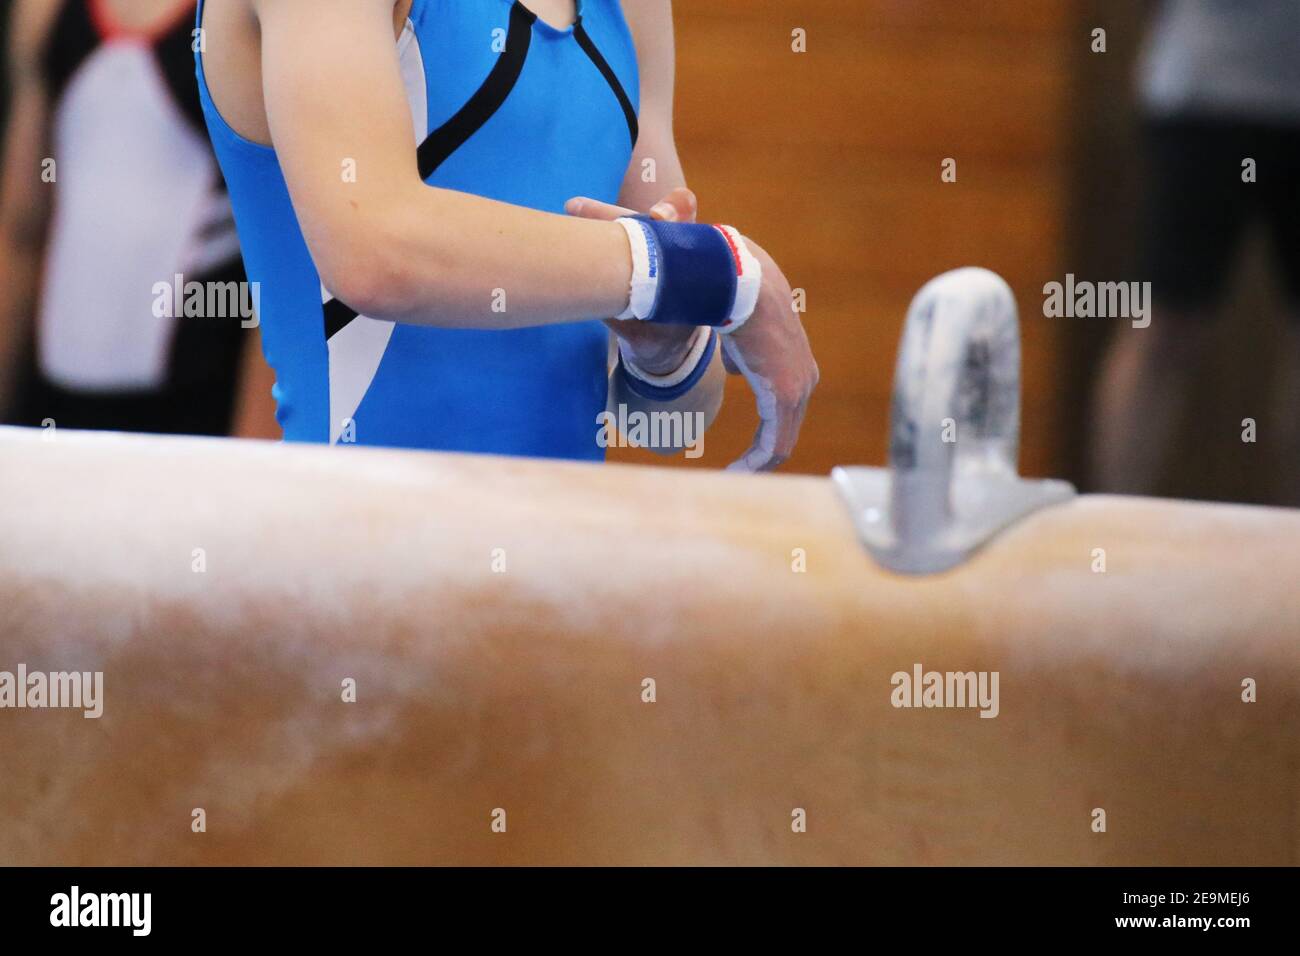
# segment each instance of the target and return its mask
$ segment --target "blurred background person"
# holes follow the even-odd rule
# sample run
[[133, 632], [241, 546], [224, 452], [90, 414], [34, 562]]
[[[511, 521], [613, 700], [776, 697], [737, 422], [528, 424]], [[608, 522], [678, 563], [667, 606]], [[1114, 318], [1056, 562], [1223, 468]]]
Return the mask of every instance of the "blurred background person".
[[[260, 364], [255, 335], [238, 316], [178, 315], [175, 306], [161, 307], [158, 284], [244, 282], [230, 203], [204, 128], [193, 65], [194, 0], [14, 0], [8, 30], [9, 103], [0, 186], [0, 420], [11, 424], [169, 433], [228, 434], [234, 423], [241, 363]], [[244, 408], [249, 419], [270, 417], [269, 386], [260, 408]]]
[[[1203, 376], [1207, 353], [1215, 347], [1214, 328], [1246, 234], [1254, 226], [1265, 226], [1282, 283], [1288, 329], [1282, 340], [1274, 413], [1266, 422], [1277, 443], [1286, 503], [1300, 504], [1300, 2], [1292, 0], [1166, 0], [1155, 9], [1138, 69], [1142, 135], [1148, 165], [1142, 222], [1141, 279], [1151, 281], [1155, 308], [1149, 328], [1118, 327], [1111, 340], [1093, 398], [1092, 479], [1098, 490], [1154, 494], [1177, 437], [1179, 420], [1195, 390], [1217, 387]], [[1254, 364], [1265, 367], [1270, 356], [1256, 354]]]

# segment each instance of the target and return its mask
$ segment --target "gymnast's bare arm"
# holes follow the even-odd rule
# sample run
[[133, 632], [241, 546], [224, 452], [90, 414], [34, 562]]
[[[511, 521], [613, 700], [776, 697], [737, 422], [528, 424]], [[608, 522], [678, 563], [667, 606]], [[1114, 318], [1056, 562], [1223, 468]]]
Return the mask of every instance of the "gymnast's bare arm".
[[[400, 80], [395, 40], [398, 4], [391, 0], [210, 0], [205, 8], [206, 71], [216, 106], [239, 134], [276, 147], [303, 234], [325, 285], [339, 298], [368, 316], [401, 322], [475, 328], [511, 328], [603, 318], [620, 313], [627, 304], [632, 265], [625, 232], [615, 223], [545, 213], [427, 185], [421, 180], [410, 141], [409, 114]], [[764, 269], [764, 285], [754, 317], [729, 339], [732, 352], [744, 357], [749, 382], [759, 396], [762, 453], [747, 460], [750, 467], [770, 467], [793, 448], [807, 398], [816, 380], [816, 367], [801, 327], [790, 307], [789, 289], [776, 265], [754, 245]], [[493, 288], [507, 289], [509, 310], [497, 313], [491, 309]], [[343, 182], [344, 160], [355, 163], [356, 182]]]
[[0, 421], [4, 418], [12, 397], [12, 379], [17, 363], [17, 353], [31, 334], [37, 302], [39, 266], [49, 218], [51, 182], [43, 178], [43, 160], [49, 156], [47, 95], [39, 72], [39, 52], [43, 47], [59, 6], [52, 0], [16, 0], [10, 25], [9, 80], [11, 95], [8, 124], [3, 134], [4, 152], [0, 175]]
[[[243, 6], [256, 16], [252, 40], [260, 38], [261, 86], [267, 132], [276, 149], [302, 230], [324, 285], [339, 298], [368, 316], [395, 321], [456, 327], [509, 328], [602, 318], [622, 312], [627, 302], [632, 267], [626, 236], [619, 225], [552, 215], [454, 191], [426, 187], [419, 175], [395, 46], [394, 0], [226, 0], [207, 3], [205, 66], [216, 104], [228, 121], [251, 112], [245, 103], [227, 113], [232, 93], [248, 93], [224, 82], [237, 68], [223, 47], [241, 36], [226, 32], [228, 16]], [[491, 304], [496, 287], [507, 290], [509, 309], [494, 313]], [[344, 182], [344, 161], [355, 162], [355, 182]]]

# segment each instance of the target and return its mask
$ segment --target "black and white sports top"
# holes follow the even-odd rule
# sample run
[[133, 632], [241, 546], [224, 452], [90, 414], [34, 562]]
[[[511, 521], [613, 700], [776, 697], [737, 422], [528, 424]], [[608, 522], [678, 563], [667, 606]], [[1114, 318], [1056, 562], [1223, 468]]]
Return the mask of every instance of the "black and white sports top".
[[[192, 49], [193, 1], [183, 2], [161, 28], [146, 34], [116, 25], [102, 0], [64, 0], [43, 55], [43, 74], [50, 97], [54, 171], [52, 220], [46, 251], [37, 333], [39, 371], [52, 383], [66, 389], [100, 392], [161, 390], [182, 381], [225, 377], [210, 367], [213, 362], [229, 363], [237, 350], [211, 347], [215, 339], [240, 334], [239, 318], [173, 318], [175, 310], [157, 308], [159, 283], [242, 279], [237, 235], [225, 186], [206, 133], [198, 97]], [[222, 322], [222, 329], [200, 327]]]

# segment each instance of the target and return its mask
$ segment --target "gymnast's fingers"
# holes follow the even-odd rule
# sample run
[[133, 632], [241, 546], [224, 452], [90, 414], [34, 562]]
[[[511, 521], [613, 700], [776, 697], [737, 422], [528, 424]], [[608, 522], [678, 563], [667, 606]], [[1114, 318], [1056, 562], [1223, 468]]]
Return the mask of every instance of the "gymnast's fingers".
[[573, 197], [565, 203], [565, 212], [569, 215], [583, 218], [610, 221], [627, 216], [634, 216], [638, 214], [635, 210], [585, 197]]
[[[698, 204], [694, 192], [685, 187], [676, 187], [650, 209], [650, 214], [653, 218], [666, 221], [694, 222]], [[565, 211], [570, 215], [584, 218], [610, 221], [621, 217], [638, 215], [636, 210], [585, 197], [573, 197], [565, 203]]]
[[722, 352], [722, 359], [726, 372], [731, 375], [741, 375], [741, 369], [732, 358], [729, 352], [725, 348]]
[[751, 368], [732, 340], [723, 337], [723, 352], [745, 377], [754, 394], [760, 421], [751, 447], [738, 459], [728, 466], [728, 470], [755, 472], [775, 470], [789, 458], [796, 445], [810, 394], [809, 390], [780, 385]]
[[697, 198], [693, 191], [686, 187], [682, 186], [672, 189], [667, 196], [653, 206], [650, 213], [654, 218], [668, 221], [695, 222], [698, 209], [698, 203]]

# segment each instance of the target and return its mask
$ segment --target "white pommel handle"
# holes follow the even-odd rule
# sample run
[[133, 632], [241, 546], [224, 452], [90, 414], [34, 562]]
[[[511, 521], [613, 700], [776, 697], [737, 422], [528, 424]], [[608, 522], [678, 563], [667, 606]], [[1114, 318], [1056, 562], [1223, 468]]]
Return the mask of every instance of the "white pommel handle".
[[897, 359], [892, 397], [889, 454], [892, 474], [890, 512], [896, 533], [903, 539], [934, 534], [953, 517], [952, 487], [954, 474], [997, 474], [1015, 478], [1018, 457], [1020, 382], [1020, 347], [1016, 304], [1011, 290], [1001, 277], [985, 269], [970, 267], [944, 273], [928, 282], [917, 294], [910, 306]]

